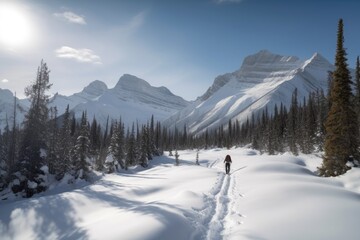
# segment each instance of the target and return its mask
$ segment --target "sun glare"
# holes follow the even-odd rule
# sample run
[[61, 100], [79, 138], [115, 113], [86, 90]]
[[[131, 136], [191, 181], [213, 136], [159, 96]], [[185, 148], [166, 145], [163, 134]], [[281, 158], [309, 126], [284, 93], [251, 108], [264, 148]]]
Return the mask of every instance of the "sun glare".
[[0, 4], [0, 44], [1, 46], [12, 50], [27, 46], [31, 42], [32, 36], [32, 27], [30, 23], [30, 19], [28, 18], [26, 14], [21, 8], [14, 5], [4, 4]]

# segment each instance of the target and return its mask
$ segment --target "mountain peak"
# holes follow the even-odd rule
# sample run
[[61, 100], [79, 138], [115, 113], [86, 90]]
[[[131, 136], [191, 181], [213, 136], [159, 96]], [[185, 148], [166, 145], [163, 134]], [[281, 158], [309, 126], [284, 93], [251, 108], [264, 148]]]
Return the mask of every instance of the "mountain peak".
[[143, 90], [151, 87], [151, 86], [148, 82], [133, 75], [127, 74], [123, 74], [125, 75], [121, 76], [118, 82], [115, 87], [115, 89], [121, 88], [122, 89], [128, 90], [143, 91]]
[[99, 80], [94, 80], [96, 81], [91, 82], [88, 86], [84, 88], [82, 92], [85, 93], [92, 95], [99, 96], [103, 94], [104, 92], [108, 90], [107, 85], [103, 82]]
[[310, 66], [312, 67], [319, 68], [324, 69], [322, 68], [332, 69], [333, 67], [333, 66], [327, 59], [323, 57], [320, 53], [316, 52], [317, 53], [314, 53], [312, 57], [304, 62], [303, 68], [309, 68]]
[[243, 63], [243, 66], [251, 66], [259, 64], [267, 64], [286, 63], [293, 63], [299, 61], [299, 58], [294, 56], [284, 56], [277, 54], [275, 54], [267, 50], [262, 50], [257, 53], [246, 57]]

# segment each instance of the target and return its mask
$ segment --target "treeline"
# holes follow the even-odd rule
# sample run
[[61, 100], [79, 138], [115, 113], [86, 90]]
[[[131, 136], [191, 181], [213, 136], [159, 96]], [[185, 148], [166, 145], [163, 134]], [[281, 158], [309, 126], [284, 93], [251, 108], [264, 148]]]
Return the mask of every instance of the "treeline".
[[296, 155], [300, 152], [307, 153], [311, 153], [315, 151], [322, 151], [325, 135], [324, 122], [326, 118], [329, 106], [327, 98], [322, 90], [312, 93], [300, 103], [298, 102], [297, 89], [295, 89], [292, 96], [292, 101], [289, 110], [282, 104], [279, 106], [275, 104], [274, 108], [271, 112], [266, 108], [261, 112], [257, 113], [253, 113], [252, 117], [241, 123], [238, 121], [229, 121], [227, 126], [222, 126], [215, 130], [207, 130], [202, 134], [196, 138], [197, 147], [204, 148], [242, 146], [249, 145], [253, 148], [271, 154], [283, 153], [289, 151]]

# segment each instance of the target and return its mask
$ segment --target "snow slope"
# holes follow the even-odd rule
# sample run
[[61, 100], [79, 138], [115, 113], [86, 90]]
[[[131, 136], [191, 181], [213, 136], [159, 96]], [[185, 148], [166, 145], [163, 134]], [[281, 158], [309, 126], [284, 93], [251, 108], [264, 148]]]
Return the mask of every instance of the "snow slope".
[[[196, 151], [179, 151], [181, 166], [174, 166], [174, 159], [166, 156], [157, 158], [151, 162], [151, 167], [147, 169], [135, 168], [129, 171], [103, 176], [93, 184], [65, 192], [53, 190], [31, 199], [11, 200], [0, 201], [0, 239], [167, 239], [171, 240], [182, 239], [272, 239], [276, 240], [299, 239], [323, 239], [329, 240], [342, 239], [355, 240], [360, 239], [358, 224], [360, 192], [360, 169], [353, 169], [343, 176], [335, 178], [321, 178], [313, 174], [322, 159], [312, 155], [295, 157], [288, 154], [273, 156], [261, 155], [255, 150], [241, 148], [228, 150], [221, 149], [203, 150], [199, 153], [200, 166], [195, 165]], [[222, 161], [226, 154], [230, 154], [233, 160], [231, 175], [225, 175]]]
[[[8, 120], [9, 126], [12, 129], [14, 110], [14, 97], [13, 93], [9, 90], [0, 88], [0, 130], [2, 130], [6, 125]], [[22, 100], [17, 99], [17, 124], [18, 124], [23, 121], [25, 114], [30, 106], [30, 102], [26, 99]]]
[[117, 120], [121, 117], [123, 122], [126, 124], [130, 124], [137, 121], [143, 124], [150, 120], [151, 116], [154, 115], [155, 120], [162, 121], [188, 105], [190, 103], [180, 97], [173, 94], [165, 87], [154, 87], [144, 80], [128, 74], [124, 74], [119, 80], [115, 87], [106, 91], [92, 100], [81, 103], [75, 106], [72, 110], [75, 114], [76, 117], [80, 118], [83, 111], [87, 111], [88, 117], [91, 121], [93, 115], [104, 127], [108, 116], [112, 119]]
[[326, 91], [328, 83], [328, 71], [333, 70], [335, 67], [319, 54], [315, 53], [311, 58], [305, 61], [301, 61], [297, 57], [287, 56], [283, 56], [272, 53], [266, 50], [263, 50], [255, 54], [246, 57], [240, 69], [232, 73], [228, 73], [217, 77], [211, 87], [194, 103], [169, 118], [164, 123], [169, 126], [176, 126], [181, 130], [185, 124], [190, 132], [197, 133], [204, 131], [207, 128], [215, 128], [228, 123], [231, 118], [232, 121], [237, 120], [241, 123], [255, 114], [267, 107], [271, 114], [276, 103], [280, 107], [281, 102], [289, 109], [292, 93], [297, 88], [299, 101], [308, 96], [309, 92], [313, 92], [319, 89], [323, 89]]

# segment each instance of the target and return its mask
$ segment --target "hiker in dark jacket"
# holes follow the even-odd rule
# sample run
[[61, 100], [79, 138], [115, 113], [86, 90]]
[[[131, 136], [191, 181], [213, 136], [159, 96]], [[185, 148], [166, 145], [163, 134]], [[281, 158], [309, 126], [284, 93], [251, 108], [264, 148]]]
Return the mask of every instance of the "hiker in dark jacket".
[[226, 155], [225, 160], [224, 159], [225, 166], [226, 174], [229, 174], [230, 172], [230, 166], [232, 162], [230, 155]]

